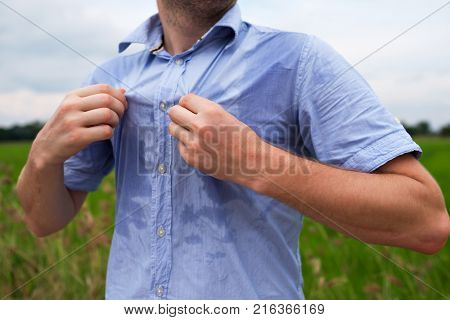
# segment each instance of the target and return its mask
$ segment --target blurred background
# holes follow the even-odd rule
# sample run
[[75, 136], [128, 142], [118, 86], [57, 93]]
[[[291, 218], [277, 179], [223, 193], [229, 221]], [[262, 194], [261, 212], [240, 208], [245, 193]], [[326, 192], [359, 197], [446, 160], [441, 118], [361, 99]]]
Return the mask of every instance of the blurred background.
[[[45, 239], [34, 239], [21, 222], [23, 214], [12, 190], [27, 156], [31, 141], [39, 129], [55, 110], [66, 92], [78, 87], [94, 66], [53, 38], [57, 38], [98, 65], [116, 55], [117, 43], [156, 10], [155, 0], [106, 1], [70, 0], [63, 1], [0, 0], [0, 297], [44, 299], [103, 299], [105, 273], [114, 216], [114, 176], [108, 176], [97, 192], [90, 195], [82, 211], [64, 231]], [[425, 151], [421, 161], [440, 183], [449, 206], [450, 190], [450, 4], [384, 47], [391, 40], [449, 1], [435, 0], [386, 1], [382, 0], [339, 0], [260, 1], [238, 0], [244, 20], [257, 24], [285, 30], [315, 34], [332, 45], [352, 64], [362, 61], [356, 67], [368, 81], [385, 105], [401, 122]], [[363, 244], [306, 219], [300, 242], [307, 299], [441, 299], [450, 297], [450, 250], [448, 246], [436, 256], [426, 256], [400, 249], [375, 246], [376, 251]], [[69, 253], [74, 254], [60, 262]], [[35, 26], [46, 29], [47, 34]]]

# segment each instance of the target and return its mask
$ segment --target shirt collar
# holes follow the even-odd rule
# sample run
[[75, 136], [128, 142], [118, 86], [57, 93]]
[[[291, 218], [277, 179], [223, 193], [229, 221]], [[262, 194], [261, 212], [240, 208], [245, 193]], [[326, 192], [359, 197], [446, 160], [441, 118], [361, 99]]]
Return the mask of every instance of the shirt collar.
[[[137, 29], [136, 29], [120, 42], [118, 48], [119, 53], [121, 53], [127, 49], [130, 45], [135, 43], [144, 44], [149, 49], [156, 50], [162, 46], [162, 27], [158, 13], [145, 20]], [[241, 14], [239, 6], [236, 4], [206, 33], [201, 37], [200, 42], [207, 38], [214, 31], [221, 28], [227, 28], [233, 31], [233, 38], [227, 46], [232, 45], [238, 36], [242, 22]]]

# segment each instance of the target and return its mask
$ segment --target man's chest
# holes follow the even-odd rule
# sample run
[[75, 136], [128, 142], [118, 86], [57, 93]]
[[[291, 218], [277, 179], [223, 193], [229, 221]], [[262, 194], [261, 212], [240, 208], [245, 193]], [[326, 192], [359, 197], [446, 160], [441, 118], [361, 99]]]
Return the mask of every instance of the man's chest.
[[127, 81], [132, 82], [131, 89], [127, 93], [129, 108], [122, 120], [122, 127], [127, 128], [135, 128], [138, 133], [137, 141], [142, 141], [144, 135], [147, 144], [163, 143], [170, 138], [167, 129], [170, 122], [167, 112], [173, 105], [177, 104], [181, 97], [191, 92], [213, 101], [217, 103], [240, 120], [251, 127], [262, 137], [270, 142], [286, 148], [294, 147], [297, 143], [298, 121], [295, 100], [295, 77], [294, 73], [273, 65], [264, 66], [251, 61], [237, 61], [233, 58], [214, 61], [184, 58], [170, 60], [154, 59], [150, 64], [129, 74]]

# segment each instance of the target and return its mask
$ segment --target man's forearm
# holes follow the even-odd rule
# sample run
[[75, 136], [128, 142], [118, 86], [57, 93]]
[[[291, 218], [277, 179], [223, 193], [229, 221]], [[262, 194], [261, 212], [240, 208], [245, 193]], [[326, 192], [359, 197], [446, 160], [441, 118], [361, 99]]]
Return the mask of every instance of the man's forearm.
[[70, 193], [64, 185], [63, 170], [63, 165], [47, 164], [44, 159], [39, 159], [31, 153], [27, 163], [21, 173], [17, 186], [16, 191], [22, 205], [26, 213], [25, 220], [30, 230], [38, 236], [45, 236], [59, 230], [63, 227], [72, 219], [75, 214], [74, 202]]
[[192, 94], [188, 94], [180, 99], [179, 104], [169, 109], [169, 116], [172, 120], [168, 128], [170, 134], [180, 141], [178, 148], [181, 156], [188, 164], [218, 179], [231, 181], [248, 187], [258, 192], [277, 199], [295, 208], [313, 219], [356, 238], [367, 242], [399, 246], [427, 253], [437, 252], [445, 243], [449, 235], [450, 223], [441, 191], [432, 177], [415, 158], [410, 155], [400, 156], [383, 165], [377, 170], [377, 174], [358, 172], [332, 167], [305, 159], [271, 145], [259, 137], [255, 131], [232, 115], [219, 105], [205, 98]]
[[[277, 199], [293, 207], [317, 221], [358, 239], [366, 242], [399, 246], [430, 253], [439, 249], [448, 237], [449, 221], [444, 202], [438, 186], [432, 181], [420, 181], [412, 177], [392, 173], [374, 174], [346, 170], [329, 166], [302, 158], [275, 147], [271, 146], [263, 153], [276, 161], [275, 167], [284, 168], [280, 171], [269, 173], [265, 170], [256, 178], [249, 179], [248, 185], [256, 191]], [[411, 161], [417, 162], [412, 157]]]

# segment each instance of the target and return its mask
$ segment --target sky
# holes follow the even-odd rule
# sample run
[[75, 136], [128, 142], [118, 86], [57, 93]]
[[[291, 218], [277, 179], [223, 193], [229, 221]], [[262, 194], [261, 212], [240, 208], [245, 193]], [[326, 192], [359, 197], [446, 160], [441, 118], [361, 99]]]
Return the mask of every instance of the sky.
[[[369, 83], [387, 108], [402, 121], [413, 124], [421, 120], [428, 120], [435, 129], [450, 122], [450, 3], [445, 0], [281, 0], [238, 0], [244, 20], [252, 23], [283, 30], [313, 34], [328, 42], [352, 64], [357, 63], [438, 8], [447, 3], [446, 7], [368, 58], [356, 67]], [[149, 16], [157, 12], [156, 0], [67, 0], [63, 1], [47, 0], [0, 0], [0, 126], [48, 119], [58, 106], [65, 93], [79, 87], [94, 66], [59, 43], [5, 6], [6, 4], [98, 65], [117, 55], [117, 44]]]

